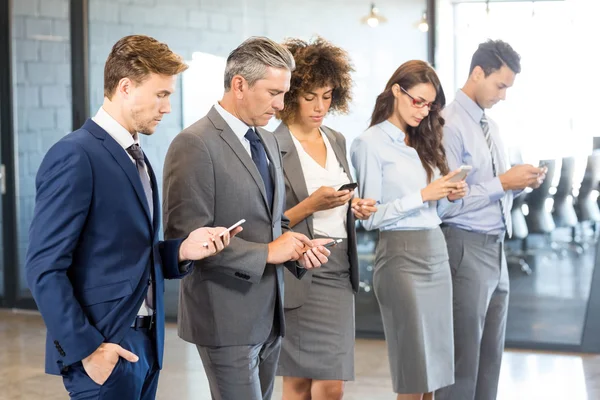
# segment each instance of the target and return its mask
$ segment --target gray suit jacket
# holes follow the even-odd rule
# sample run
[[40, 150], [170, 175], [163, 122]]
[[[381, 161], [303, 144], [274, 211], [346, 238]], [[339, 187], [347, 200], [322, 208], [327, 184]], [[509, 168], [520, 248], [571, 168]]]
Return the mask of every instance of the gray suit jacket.
[[[273, 211], [268, 205], [263, 181], [251, 157], [233, 131], [213, 106], [207, 115], [177, 135], [169, 147], [164, 166], [163, 201], [165, 237], [184, 237], [197, 227], [208, 226], [229, 226], [241, 219], [246, 219], [243, 232], [232, 239], [230, 245], [218, 255], [196, 262], [194, 270], [181, 281], [178, 322], [179, 337], [189, 342], [205, 346], [253, 345], [263, 343], [268, 337], [274, 320], [278, 319], [280, 334], [284, 335], [283, 298], [283, 265], [267, 265], [268, 244], [288, 229], [289, 221], [284, 215], [285, 188], [278, 145], [272, 133], [257, 129], [266, 150], [274, 183]], [[299, 278], [307, 271], [298, 267], [294, 261], [285, 265], [293, 276]]]
[[[283, 123], [273, 132], [280, 146], [284, 170], [286, 193], [286, 210], [292, 208], [308, 197], [308, 190], [299, 157], [288, 127]], [[285, 276], [286, 291], [284, 300], [285, 308], [296, 308], [303, 305], [308, 295], [312, 278], [312, 271], [308, 271], [305, 277], [301, 280], [296, 279], [286, 271]], [[353, 289], [357, 293], [359, 286], [359, 265], [356, 244], [357, 244], [354, 215], [349, 207], [347, 218], [348, 247], [350, 266], [350, 278]], [[339, 161], [347, 175], [352, 180], [346, 154], [346, 142], [343, 135], [322, 125], [322, 130], [326, 134]], [[314, 239], [312, 215], [295, 225], [294, 230]]]

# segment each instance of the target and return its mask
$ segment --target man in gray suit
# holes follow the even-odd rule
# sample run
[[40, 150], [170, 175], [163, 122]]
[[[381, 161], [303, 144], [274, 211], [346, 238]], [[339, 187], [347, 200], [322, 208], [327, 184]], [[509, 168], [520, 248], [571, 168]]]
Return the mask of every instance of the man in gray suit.
[[455, 345], [455, 384], [436, 391], [436, 400], [492, 400], [496, 399], [504, 343], [509, 293], [509, 282], [503, 242], [506, 234], [511, 235], [511, 208], [514, 197], [527, 187], [539, 187], [545, 178], [546, 169], [524, 164], [510, 167], [497, 124], [484, 112], [506, 97], [506, 90], [512, 86], [521, 68], [519, 55], [507, 43], [500, 41], [488, 41], [480, 45], [472, 59], [469, 78], [454, 100], [444, 111], [444, 145], [449, 166], [451, 170], [470, 164], [473, 168], [466, 180], [470, 189], [461, 207], [451, 210], [444, 218], [443, 232], [446, 239], [453, 282], [454, 339]]
[[299, 279], [308, 270], [327, 262], [328, 250], [322, 246], [327, 240], [310, 240], [303, 234], [290, 232], [284, 212], [285, 192], [279, 147], [273, 135], [257, 127], [266, 125], [275, 112], [283, 109], [284, 94], [289, 90], [291, 72], [295, 67], [292, 55], [282, 46], [266, 38], [250, 38], [229, 55], [225, 71], [225, 92], [222, 99], [201, 119], [180, 133], [171, 144], [166, 157], [164, 172], [164, 215], [165, 237], [184, 237], [196, 226], [230, 225], [245, 218], [244, 231], [232, 240], [227, 250], [205, 262], [198, 262], [193, 271], [181, 284], [178, 327], [180, 338], [197, 345], [210, 385], [212, 398], [220, 400], [263, 400], [271, 397], [280, 349], [280, 339], [285, 333], [283, 310], [283, 265]]

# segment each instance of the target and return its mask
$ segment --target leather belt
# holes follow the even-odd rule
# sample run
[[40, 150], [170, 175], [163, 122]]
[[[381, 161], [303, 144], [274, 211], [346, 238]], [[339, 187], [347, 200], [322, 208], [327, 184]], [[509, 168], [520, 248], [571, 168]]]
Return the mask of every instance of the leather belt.
[[155, 317], [156, 316], [152, 315], [150, 316], [137, 316], [131, 326], [133, 328], [137, 330], [138, 329], [146, 329], [151, 330], [155, 323]]

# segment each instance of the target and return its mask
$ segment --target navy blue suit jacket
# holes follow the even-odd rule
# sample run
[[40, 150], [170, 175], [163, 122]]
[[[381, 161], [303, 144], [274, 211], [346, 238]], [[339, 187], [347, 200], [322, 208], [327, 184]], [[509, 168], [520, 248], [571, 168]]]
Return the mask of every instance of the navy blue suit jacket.
[[65, 136], [48, 151], [37, 173], [35, 214], [30, 228], [26, 267], [29, 286], [47, 327], [46, 356], [46, 373], [59, 374], [62, 369], [87, 357], [103, 342], [119, 343], [133, 322], [146, 295], [152, 267], [156, 280], [156, 328], [154, 336], [159, 366], [161, 366], [164, 343], [164, 279], [178, 278], [185, 274], [179, 271], [178, 254], [182, 239], [159, 242], [160, 205], [156, 178], [147, 159], [146, 163], [153, 187], [154, 223], [150, 217], [150, 211], [136, 167], [122, 147], [105, 130], [89, 119], [82, 128]]

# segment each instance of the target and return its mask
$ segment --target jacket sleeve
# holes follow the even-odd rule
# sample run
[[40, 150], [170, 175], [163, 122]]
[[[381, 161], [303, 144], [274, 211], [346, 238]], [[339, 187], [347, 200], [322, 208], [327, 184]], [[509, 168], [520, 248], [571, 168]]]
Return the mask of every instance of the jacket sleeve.
[[29, 232], [29, 245], [25, 266], [28, 284], [47, 327], [49, 334], [53, 339], [63, 367], [81, 360], [95, 351], [105, 339], [95, 327], [91, 325], [75, 295], [68, 273], [73, 261], [73, 256], [88, 214], [93, 192], [93, 176], [90, 162], [86, 153], [78, 144], [67, 141], [61, 141], [51, 148], [45, 157], [39, 169], [36, 179], [36, 199], [34, 215]]

